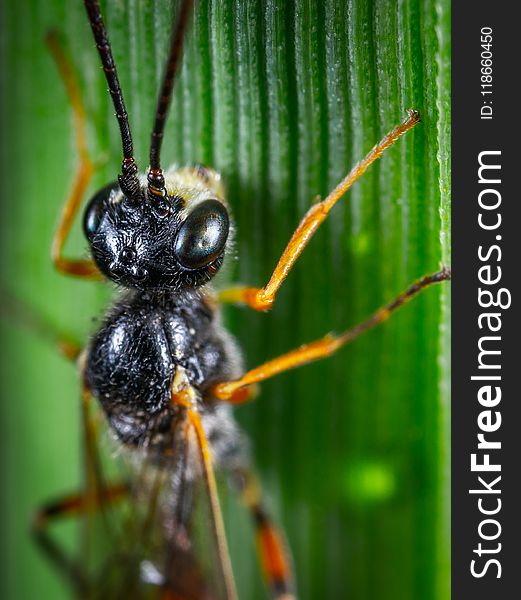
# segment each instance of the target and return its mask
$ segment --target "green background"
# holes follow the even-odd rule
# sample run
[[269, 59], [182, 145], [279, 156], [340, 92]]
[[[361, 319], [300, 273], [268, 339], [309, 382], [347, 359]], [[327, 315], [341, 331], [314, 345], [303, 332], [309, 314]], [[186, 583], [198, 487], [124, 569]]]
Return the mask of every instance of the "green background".
[[[237, 226], [236, 257], [219, 280], [263, 285], [290, 234], [316, 195], [324, 196], [359, 158], [413, 106], [424, 120], [358, 182], [315, 236], [281, 291], [271, 314], [254, 314], [244, 309], [226, 308], [225, 320], [242, 344], [249, 367], [298, 345], [356, 323], [416, 278], [449, 263], [450, 19], [449, 0], [199, 1], [187, 45], [164, 145], [164, 163], [200, 161], [222, 172]], [[252, 440], [255, 459], [277, 521], [283, 522], [292, 551], [301, 598], [436, 599], [449, 598], [449, 285], [429, 290], [388, 322], [333, 358], [265, 382], [258, 400], [235, 413]], [[116, 177], [120, 159], [118, 131], [81, 2], [9, 0], [1, 4], [1, 197], [2, 287], [58, 328], [84, 340], [111, 294], [109, 286], [70, 280], [53, 272], [48, 251], [60, 207], [67, 194], [76, 165], [70, 108], [62, 85], [43, 40], [49, 27], [60, 30], [79, 76], [89, 118], [89, 147], [99, 166], [91, 191]], [[1, 431], [3, 598], [63, 598], [68, 589], [33, 547], [27, 531], [31, 512], [40, 502], [75, 488], [79, 480], [79, 387], [75, 371], [46, 343], [8, 316], [3, 319]], [[130, 116], [139, 164], [145, 167], [154, 106], [172, 15], [170, 0], [111, 0], [102, 4]], [[225, 500], [225, 516], [241, 598], [265, 598], [255, 562], [253, 540], [242, 516]], [[67, 251], [85, 252], [78, 225]]]

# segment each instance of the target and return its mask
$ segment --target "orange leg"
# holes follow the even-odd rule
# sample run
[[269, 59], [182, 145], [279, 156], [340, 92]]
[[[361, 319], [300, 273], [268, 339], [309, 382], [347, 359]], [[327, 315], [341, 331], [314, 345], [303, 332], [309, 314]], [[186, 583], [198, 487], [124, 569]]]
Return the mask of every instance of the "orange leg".
[[237, 404], [243, 401], [240, 393], [243, 388], [260, 382], [277, 374], [331, 355], [366, 331], [387, 320], [393, 312], [420, 292], [429, 285], [450, 279], [451, 275], [449, 268], [425, 277], [423, 277], [409, 287], [391, 302], [378, 310], [369, 318], [356, 326], [339, 335], [328, 334], [324, 338], [304, 345], [272, 360], [248, 372], [238, 380], [220, 383], [213, 387], [212, 393], [216, 398]]
[[76, 148], [79, 156], [79, 164], [71, 192], [62, 210], [58, 226], [52, 242], [51, 255], [55, 267], [61, 272], [73, 276], [89, 279], [96, 279], [100, 278], [99, 272], [93, 261], [80, 259], [68, 259], [63, 256], [63, 248], [93, 173], [94, 167], [87, 150], [85, 128], [85, 110], [81, 98], [79, 88], [72, 69], [60, 45], [56, 34], [52, 32], [47, 35], [46, 41], [56, 63], [65, 86], [73, 110]]
[[73, 362], [77, 360], [83, 347], [69, 336], [60, 331], [50, 323], [40, 314], [35, 311], [23, 301], [4, 290], [0, 290], [0, 317], [4, 318], [17, 324], [35, 334], [40, 338], [49, 342], [54, 345], [63, 356]]
[[266, 310], [270, 308], [274, 301], [277, 292], [296, 261], [320, 225], [325, 219], [335, 204], [367, 169], [376, 160], [405, 133], [414, 127], [420, 121], [419, 112], [410, 110], [407, 118], [390, 132], [377, 144], [368, 153], [348, 174], [324, 200], [313, 205], [304, 217], [288, 243], [267, 285], [263, 288], [237, 287], [225, 290], [218, 296], [221, 302], [243, 303], [256, 310]]
[[82, 393], [81, 414], [82, 412], [83, 438], [84, 464], [85, 471], [84, 475], [85, 479], [85, 503], [95, 506], [100, 503], [100, 497], [103, 495], [105, 487], [103, 480], [98, 452], [97, 443], [98, 432], [97, 430], [98, 424], [95, 419], [92, 408], [92, 397], [90, 392], [87, 388], [83, 388]]
[[[89, 558], [94, 550], [93, 533], [95, 529], [93, 521], [99, 512], [105, 530], [108, 534], [113, 535], [113, 525], [107, 511], [109, 504], [105, 499], [110, 488], [105, 479], [100, 458], [98, 444], [99, 430], [101, 414], [92, 403], [93, 398], [89, 389], [83, 386], [81, 401], [81, 411], [83, 446], [83, 471], [84, 485], [83, 498], [84, 508], [83, 513], [85, 517], [82, 522], [80, 542], [81, 546], [81, 555]], [[80, 372], [83, 365], [80, 358]], [[83, 380], [83, 374], [80, 374], [81, 380]]]
[[35, 539], [40, 548], [45, 554], [66, 577], [73, 586], [79, 597], [87, 597], [89, 588], [91, 584], [82, 564], [68, 555], [54, 540], [49, 534], [48, 529], [49, 524], [59, 518], [81, 515], [102, 505], [118, 502], [128, 494], [128, 486], [121, 484], [104, 489], [98, 498], [98, 504], [94, 507], [85, 493], [78, 493], [63, 497], [57, 500], [46, 504], [37, 511], [34, 517], [32, 525], [32, 532]]
[[228, 600], [237, 600], [237, 595], [229, 553], [227, 545], [224, 524], [220, 507], [215, 477], [213, 469], [211, 452], [208, 444], [206, 438], [200, 417], [194, 410], [189, 408], [187, 411], [188, 422], [191, 426], [195, 434], [199, 450], [205, 483], [209, 497], [215, 541], [226, 592], [226, 596]]
[[[38, 532], [48, 525], [49, 521], [53, 520], [59, 517], [79, 516], [92, 508], [89, 504], [88, 499], [85, 493], [77, 493], [62, 497], [55, 501], [46, 504], [37, 510], [33, 522], [33, 529]], [[124, 484], [119, 484], [104, 489], [99, 496], [98, 506], [118, 501], [125, 497], [128, 493], [128, 486]]]
[[49, 524], [59, 518], [70, 516], [84, 516], [81, 554], [82, 558], [88, 556], [91, 549], [92, 521], [96, 514], [100, 514], [109, 532], [110, 526], [106, 512], [109, 506], [125, 498], [130, 490], [127, 484], [106, 485], [103, 479], [97, 449], [97, 425], [91, 411], [91, 397], [89, 391], [84, 388], [82, 396], [82, 419], [85, 460], [85, 478], [84, 489], [80, 492], [46, 504], [35, 513], [32, 530], [36, 541], [45, 554], [68, 579], [78, 593], [79, 597], [87, 597], [91, 583], [83, 564], [69, 556], [49, 534]]
[[264, 579], [274, 600], [294, 600], [293, 586], [293, 578], [290, 558], [284, 541], [284, 537], [271, 520], [262, 502], [260, 485], [252, 473], [241, 469], [233, 472], [233, 480], [241, 495], [241, 500], [251, 513], [257, 533], [257, 546]]

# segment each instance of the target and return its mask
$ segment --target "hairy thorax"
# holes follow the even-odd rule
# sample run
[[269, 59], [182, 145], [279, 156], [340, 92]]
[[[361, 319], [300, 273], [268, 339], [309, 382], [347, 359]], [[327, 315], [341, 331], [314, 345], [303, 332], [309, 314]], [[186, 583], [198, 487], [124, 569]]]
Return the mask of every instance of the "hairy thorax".
[[[155, 445], [168, 436], [176, 412], [171, 400], [172, 383], [177, 372], [181, 367], [188, 382], [195, 392], [203, 412], [212, 413], [217, 411], [208, 390], [212, 384], [239, 376], [242, 370], [240, 356], [233, 338], [220, 325], [218, 315], [207, 292], [201, 291], [174, 294], [168, 291], [134, 291], [127, 293], [115, 304], [90, 342], [87, 353], [84, 374], [86, 386], [100, 402], [115, 433], [124, 443]], [[169, 440], [164, 439], [161, 445], [167, 444]]]

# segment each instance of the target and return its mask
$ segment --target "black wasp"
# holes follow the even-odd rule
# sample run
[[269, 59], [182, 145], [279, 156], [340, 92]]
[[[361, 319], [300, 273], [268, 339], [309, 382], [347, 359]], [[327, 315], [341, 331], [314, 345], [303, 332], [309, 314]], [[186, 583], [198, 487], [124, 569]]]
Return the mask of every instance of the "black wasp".
[[[53, 259], [58, 270], [77, 277], [96, 278], [103, 276], [124, 289], [84, 351], [69, 345], [63, 347], [69, 357], [78, 359], [82, 378], [87, 466], [86, 491], [49, 504], [39, 513], [36, 526], [39, 542], [67, 574], [81, 597], [119, 598], [204, 599], [237, 598], [213, 469], [227, 473], [253, 517], [259, 540], [259, 557], [271, 597], [286, 600], [296, 597], [290, 563], [283, 539], [264, 509], [258, 483], [252, 474], [240, 431], [231, 414], [231, 405], [248, 401], [256, 384], [273, 375], [329, 355], [365, 331], [387, 319], [393, 311], [430, 284], [451, 278], [447, 269], [422, 278], [364, 322], [337, 336], [327, 335], [245, 373], [238, 344], [220, 324], [218, 302], [237, 302], [258, 310], [270, 309], [278, 290], [307, 243], [336, 202], [383, 152], [420, 121], [414, 110], [367, 154], [324, 200], [313, 205], [294, 232], [265, 288], [237, 287], [215, 294], [208, 284], [224, 262], [233, 229], [223, 184], [217, 171], [200, 166], [162, 170], [160, 156], [163, 133], [192, 3], [183, 0], [173, 31], [151, 137], [149, 169], [141, 175], [133, 156], [133, 146], [126, 108], [98, 1], [84, 1], [120, 128], [123, 156], [119, 179], [97, 192], [87, 205], [83, 221], [92, 259], [71, 261], [62, 255], [63, 246], [91, 177], [93, 166], [85, 146], [84, 111], [72, 71], [54, 35], [48, 40], [68, 91], [76, 118], [76, 135], [80, 165], [71, 196], [67, 200], [53, 244]], [[49, 535], [47, 524], [51, 517], [71, 513], [106, 513], [114, 504], [130, 502], [134, 508], [130, 511], [127, 526], [136, 539], [106, 554], [93, 571], [69, 559]], [[102, 476], [96, 449], [90, 398], [99, 401], [109, 425], [130, 463], [133, 475], [128, 480], [109, 485]], [[193, 513], [205, 513], [206, 531], [198, 530]]]

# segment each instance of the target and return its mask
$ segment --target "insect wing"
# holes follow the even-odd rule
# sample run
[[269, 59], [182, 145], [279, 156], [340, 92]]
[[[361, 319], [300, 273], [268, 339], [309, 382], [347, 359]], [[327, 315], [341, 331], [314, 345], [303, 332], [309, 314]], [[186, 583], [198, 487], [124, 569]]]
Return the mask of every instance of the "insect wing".
[[[83, 562], [88, 571], [92, 598], [122, 597], [139, 599], [158, 598], [162, 600], [234, 600], [236, 596], [211, 462], [210, 453], [198, 415], [193, 415], [193, 419], [180, 420], [173, 425], [174, 446], [171, 452], [164, 453], [169, 459], [159, 461], [153, 451], [140, 448], [129, 450], [122, 448], [108, 450], [96, 440], [96, 454], [103, 455], [94, 469], [88, 467], [95, 475], [92, 494], [98, 498], [95, 512], [84, 515]], [[116, 502], [103, 500], [110, 497], [114, 480], [127, 482], [128, 493], [120, 495]], [[91, 456], [90, 463], [98, 458]]]
[[184, 505], [186, 516], [184, 527], [187, 535], [187, 545], [184, 549], [178, 544], [172, 548], [173, 553], [169, 578], [173, 581], [173, 590], [184, 598], [211, 600], [236, 600], [235, 585], [231, 568], [220, 507], [211, 460], [211, 454], [198, 415], [191, 414], [187, 431], [190, 465], [185, 471], [184, 498], [180, 507]]
[[[162, 523], [161, 505], [168, 492], [167, 486], [168, 474], [165, 469], [151, 465], [148, 454], [143, 449], [129, 450], [119, 445], [115, 447], [113, 441], [103, 434], [97, 436], [95, 442], [86, 448], [86, 494], [93, 499], [92, 503], [95, 509], [87, 511], [83, 518], [81, 557], [82, 567], [88, 577], [88, 598], [116, 598], [123, 597], [137, 600], [157, 598], [164, 581], [160, 566], [164, 561], [166, 540]], [[122, 488], [126, 491], [112, 501], [113, 490]], [[97, 416], [101, 416], [97, 408]]]

